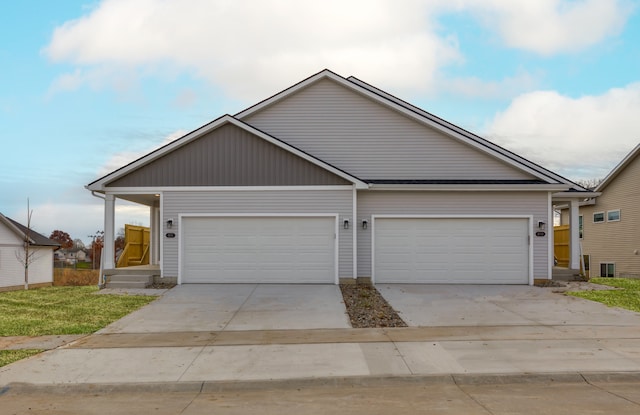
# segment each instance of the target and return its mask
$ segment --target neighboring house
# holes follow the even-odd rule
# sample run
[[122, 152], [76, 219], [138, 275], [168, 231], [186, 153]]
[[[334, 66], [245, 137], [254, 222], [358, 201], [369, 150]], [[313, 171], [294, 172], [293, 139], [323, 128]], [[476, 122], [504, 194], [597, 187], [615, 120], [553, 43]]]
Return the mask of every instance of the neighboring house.
[[580, 207], [580, 213], [582, 226], [581, 233], [583, 253], [588, 264], [590, 276], [617, 277], [640, 277], [640, 145], [638, 145], [619, 163], [597, 187], [594, 191], [602, 193], [599, 197], [591, 199]]
[[[113, 268], [114, 215], [116, 198], [150, 206], [151, 264], [158, 264], [163, 278], [176, 278], [179, 283], [336, 283], [343, 279], [370, 279], [376, 283], [437, 283], [532, 284], [537, 279], [550, 279], [553, 262], [553, 204], [571, 203], [577, 212], [578, 201], [592, 194], [587, 190], [542, 167], [359, 80], [325, 70], [233, 116], [227, 114], [85, 186], [105, 201], [105, 269]], [[577, 242], [577, 228], [572, 236]]]
[[88, 256], [86, 252], [82, 249], [77, 247], [67, 249], [63, 249], [56, 251], [55, 256], [56, 260], [64, 261], [71, 264], [78, 262], [83, 262], [88, 260]]
[[53, 265], [54, 251], [59, 247], [58, 243], [32, 230], [30, 231], [21, 224], [0, 214], [0, 291], [24, 288], [24, 266], [18, 259], [16, 255], [21, 255], [24, 259], [24, 244], [28, 234], [29, 239], [30, 251], [34, 253], [34, 260], [29, 266], [29, 287], [50, 286], [53, 282]]

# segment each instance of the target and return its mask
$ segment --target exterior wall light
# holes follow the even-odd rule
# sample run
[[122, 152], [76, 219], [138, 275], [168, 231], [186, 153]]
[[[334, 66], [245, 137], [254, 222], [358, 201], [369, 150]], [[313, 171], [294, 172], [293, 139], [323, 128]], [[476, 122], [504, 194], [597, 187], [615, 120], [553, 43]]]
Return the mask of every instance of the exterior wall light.
[[546, 223], [542, 221], [539, 221], [538, 224], [538, 229], [543, 230], [545, 229]]
[[343, 228], [345, 229], [349, 229], [349, 220], [347, 219], [345, 219], [343, 223]]
[[362, 229], [365, 230], [368, 228], [368, 222], [367, 220], [363, 220], [362, 223]]
[[173, 219], [168, 219], [166, 223], [167, 224], [167, 228], [172, 228], [173, 224]]

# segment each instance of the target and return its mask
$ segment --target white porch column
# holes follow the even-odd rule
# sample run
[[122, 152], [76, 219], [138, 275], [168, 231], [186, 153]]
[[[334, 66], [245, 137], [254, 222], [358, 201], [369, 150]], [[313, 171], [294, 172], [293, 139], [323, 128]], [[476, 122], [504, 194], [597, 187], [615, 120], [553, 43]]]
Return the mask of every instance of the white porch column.
[[115, 268], [114, 259], [115, 252], [114, 254], [115, 216], [115, 196], [111, 194], [105, 194], [104, 228], [103, 265], [102, 269], [111, 269]]
[[580, 258], [579, 235], [579, 201], [576, 199], [571, 199], [570, 202], [570, 258], [569, 268], [571, 269], [578, 270], [580, 267]]
[[150, 207], [150, 264], [155, 265], [159, 263], [159, 244], [160, 226], [159, 219], [159, 208], [154, 206]]

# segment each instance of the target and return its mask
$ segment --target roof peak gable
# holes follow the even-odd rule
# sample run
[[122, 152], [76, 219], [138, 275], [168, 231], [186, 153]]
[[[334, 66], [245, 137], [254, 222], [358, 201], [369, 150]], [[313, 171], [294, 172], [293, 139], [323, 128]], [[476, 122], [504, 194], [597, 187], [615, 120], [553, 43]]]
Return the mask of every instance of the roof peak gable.
[[227, 114], [147, 154], [124, 166], [96, 180], [85, 186], [88, 190], [97, 191], [104, 191], [107, 185], [140, 168], [195, 140], [212, 131], [227, 124], [231, 124], [248, 132], [320, 167], [352, 183], [358, 188], [366, 188], [367, 184], [356, 177], [321, 160], [250, 125], [228, 114]]
[[481, 137], [451, 123], [367, 83], [353, 76], [345, 78], [329, 69], [325, 69], [268, 98], [234, 115], [239, 119], [245, 118], [284, 99], [289, 96], [324, 79], [329, 79], [355, 92], [365, 96], [385, 106], [393, 109], [415, 120], [438, 130], [453, 138], [533, 176], [548, 183], [559, 184], [564, 184], [577, 191], [587, 191], [572, 181], [495, 144]]

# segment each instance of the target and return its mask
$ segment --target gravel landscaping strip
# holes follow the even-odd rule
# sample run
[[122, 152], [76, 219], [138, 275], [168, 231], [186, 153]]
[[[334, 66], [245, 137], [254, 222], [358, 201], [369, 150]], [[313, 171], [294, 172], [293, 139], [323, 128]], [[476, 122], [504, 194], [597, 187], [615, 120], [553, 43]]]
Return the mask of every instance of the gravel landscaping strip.
[[341, 284], [340, 286], [345, 304], [353, 328], [372, 328], [395, 327], [407, 327], [407, 325], [399, 316], [395, 310], [391, 307], [374, 286], [361, 284]]

